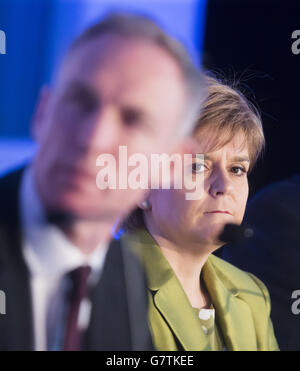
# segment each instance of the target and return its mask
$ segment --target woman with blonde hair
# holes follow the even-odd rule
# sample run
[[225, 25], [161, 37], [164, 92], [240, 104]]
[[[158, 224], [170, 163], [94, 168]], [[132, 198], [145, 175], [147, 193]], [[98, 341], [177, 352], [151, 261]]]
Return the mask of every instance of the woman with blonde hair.
[[242, 271], [212, 254], [216, 250], [224, 244], [218, 237], [227, 223], [239, 225], [242, 221], [248, 196], [248, 173], [252, 169], [264, 146], [264, 136], [260, 117], [257, 111], [238, 90], [222, 83], [212, 77], [207, 77], [208, 93], [199, 119], [193, 135], [197, 143], [197, 153], [205, 154], [203, 159], [196, 157], [189, 166], [194, 175], [202, 174], [204, 181], [204, 189], [202, 197], [198, 200], [185, 200], [186, 189], [161, 189], [151, 190], [146, 200], [133, 212], [125, 223], [126, 233], [122, 235], [123, 242], [131, 246], [141, 258], [147, 272], [150, 307], [149, 312], [149, 321], [155, 346], [159, 350], [278, 350], [270, 317], [270, 303], [268, 291], [262, 282], [253, 275]]

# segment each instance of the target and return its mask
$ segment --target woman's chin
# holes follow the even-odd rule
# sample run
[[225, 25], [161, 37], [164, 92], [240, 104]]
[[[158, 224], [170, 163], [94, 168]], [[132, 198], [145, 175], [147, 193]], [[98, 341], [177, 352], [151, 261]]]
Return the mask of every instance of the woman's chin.
[[201, 226], [197, 231], [197, 235], [201, 241], [201, 242], [216, 248], [217, 248], [223, 245], [224, 243], [220, 241], [219, 237], [220, 235], [223, 231], [225, 224], [226, 223], [215, 223], [205, 227]]

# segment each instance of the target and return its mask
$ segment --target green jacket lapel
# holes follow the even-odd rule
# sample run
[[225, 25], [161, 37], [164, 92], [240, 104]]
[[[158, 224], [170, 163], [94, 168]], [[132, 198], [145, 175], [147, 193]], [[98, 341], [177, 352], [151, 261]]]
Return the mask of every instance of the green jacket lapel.
[[132, 246], [134, 250], [140, 257], [147, 271], [148, 283], [148, 287], [154, 294], [154, 301], [156, 306], [167, 322], [185, 350], [212, 350], [203, 331], [199, 320], [195, 314], [185, 293], [171, 267], [164, 256], [159, 247], [149, 233], [145, 231], [141, 231], [131, 236], [127, 241], [128, 245]]
[[213, 262], [215, 258], [214, 256], [210, 256], [203, 268], [203, 277], [208, 290], [216, 310], [216, 317], [220, 327], [227, 349], [236, 351], [239, 350], [256, 350], [257, 348], [255, 328], [253, 322], [248, 320], [253, 317], [252, 316], [250, 308], [247, 303], [239, 298], [239, 291], [223, 273], [214, 268]]
[[179, 283], [174, 275], [171, 279], [164, 284], [156, 293], [154, 297], [155, 304], [168, 323], [174, 333], [184, 349], [189, 351], [212, 350], [203, 331], [199, 320], [195, 314], [191, 306], [189, 301]]

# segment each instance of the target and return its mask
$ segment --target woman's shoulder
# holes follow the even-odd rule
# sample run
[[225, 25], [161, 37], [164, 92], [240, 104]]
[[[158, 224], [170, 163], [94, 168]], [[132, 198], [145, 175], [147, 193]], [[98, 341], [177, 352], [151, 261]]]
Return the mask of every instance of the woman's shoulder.
[[212, 254], [209, 259], [215, 270], [222, 280], [225, 285], [229, 282], [231, 286], [235, 287], [239, 291], [251, 290], [253, 294], [257, 293], [261, 294], [262, 292], [266, 300], [270, 296], [266, 287], [262, 281], [252, 273], [244, 271], [228, 262]]

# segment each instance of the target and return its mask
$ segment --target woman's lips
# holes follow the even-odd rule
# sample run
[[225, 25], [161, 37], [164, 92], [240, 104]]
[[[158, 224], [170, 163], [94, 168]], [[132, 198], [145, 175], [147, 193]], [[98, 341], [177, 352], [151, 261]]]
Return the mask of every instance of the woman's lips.
[[204, 214], [217, 213], [232, 215], [230, 212], [225, 210], [226, 211], [220, 210], [212, 210], [214, 211], [209, 211], [204, 213]]

